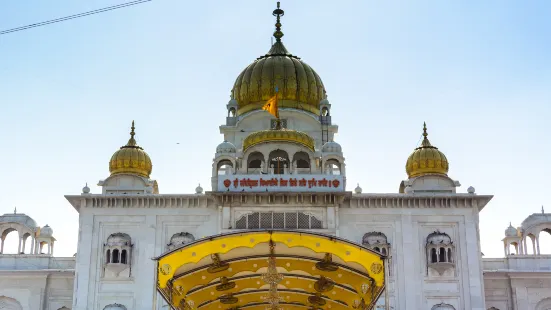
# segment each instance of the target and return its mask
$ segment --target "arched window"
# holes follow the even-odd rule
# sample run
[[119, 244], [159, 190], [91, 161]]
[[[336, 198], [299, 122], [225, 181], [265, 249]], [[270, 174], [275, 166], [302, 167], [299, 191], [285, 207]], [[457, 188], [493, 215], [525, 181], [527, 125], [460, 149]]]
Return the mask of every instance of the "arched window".
[[378, 252], [382, 252], [381, 251], [379, 247], [374, 247], [373, 249]]
[[122, 250], [121, 253], [121, 263], [123, 264], [127, 264], [127, 252], [126, 250]]
[[15, 229], [11, 228], [5, 229], [2, 233], [0, 240], [2, 247], [1, 251], [0, 253], [7, 254], [19, 254], [17, 248], [19, 244], [19, 237], [18, 233]]
[[451, 248], [448, 248], [447, 253], [447, 258], [448, 262], [452, 263], [452, 253]]
[[119, 251], [118, 249], [114, 249], [112, 252], [112, 263], [119, 263]]
[[293, 173], [298, 174], [306, 173], [310, 173], [310, 159], [309, 155], [305, 152], [298, 152], [294, 154], [293, 159]]
[[434, 263], [438, 262], [437, 252], [435, 248], [432, 248], [431, 251], [431, 262]]
[[446, 249], [442, 247], [441, 247], [439, 251], [439, 262], [446, 262], [446, 257], [445, 259], [446, 253]]
[[385, 255], [387, 255], [387, 251], [386, 248], [383, 248], [382, 250], [382, 254]]
[[285, 173], [285, 169], [289, 167], [289, 158], [287, 152], [277, 149], [279, 150], [272, 151], [269, 156], [269, 167], [274, 174], [283, 174]]
[[539, 234], [540, 255], [541, 254], [547, 255], [551, 254], [551, 228], [547, 228], [542, 230]]
[[236, 111], [234, 107], [233, 107], [229, 109], [228, 112], [228, 117], [235, 117], [236, 115]]
[[106, 262], [107, 264], [111, 262], [110, 261], [111, 251], [108, 249], [106, 253]]
[[232, 174], [233, 167], [233, 163], [229, 160], [221, 160], [217, 165], [217, 169], [218, 175], [228, 175]]
[[341, 166], [339, 162], [337, 160], [333, 159], [330, 159], [326, 161], [325, 166], [326, 174], [331, 175], [341, 175]]

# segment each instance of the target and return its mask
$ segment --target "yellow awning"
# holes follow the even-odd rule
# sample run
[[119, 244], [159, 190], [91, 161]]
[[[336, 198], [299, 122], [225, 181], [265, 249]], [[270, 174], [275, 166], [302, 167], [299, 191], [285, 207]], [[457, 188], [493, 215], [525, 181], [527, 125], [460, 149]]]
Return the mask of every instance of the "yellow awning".
[[360, 245], [331, 236], [306, 232], [290, 231], [248, 231], [215, 236], [199, 240], [163, 255], [157, 258], [158, 274], [158, 290], [166, 301], [175, 309], [367, 309], [371, 309], [385, 288], [384, 256]]

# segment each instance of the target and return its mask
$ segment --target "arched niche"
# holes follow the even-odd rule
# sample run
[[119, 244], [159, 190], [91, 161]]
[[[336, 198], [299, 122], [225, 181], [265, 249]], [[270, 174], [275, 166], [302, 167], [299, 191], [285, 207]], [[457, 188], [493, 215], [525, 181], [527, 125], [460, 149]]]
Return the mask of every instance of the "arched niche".
[[171, 237], [170, 242], [167, 246], [168, 250], [173, 250], [187, 244], [195, 241], [195, 238], [193, 234], [186, 232], [181, 232], [175, 234]]
[[104, 245], [104, 266], [105, 270], [104, 277], [109, 278], [130, 277], [132, 248], [132, 243], [131, 238], [128, 234], [119, 232], [110, 235], [107, 239], [107, 241]]
[[427, 236], [426, 243], [426, 252], [427, 264], [428, 268], [437, 271], [439, 275], [443, 275], [447, 270], [454, 270], [455, 264], [455, 249], [451, 238], [448, 234], [441, 232], [437, 230]]

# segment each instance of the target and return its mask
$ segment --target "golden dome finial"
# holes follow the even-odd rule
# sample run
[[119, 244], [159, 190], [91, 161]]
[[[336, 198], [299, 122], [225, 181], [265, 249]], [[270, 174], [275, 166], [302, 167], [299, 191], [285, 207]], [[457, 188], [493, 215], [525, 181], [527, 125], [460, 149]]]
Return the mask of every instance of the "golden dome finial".
[[417, 147], [409, 157], [406, 164], [406, 172], [410, 178], [428, 174], [438, 174], [447, 175], [449, 167], [446, 156], [436, 147], [432, 146], [427, 137], [428, 136], [426, 123], [424, 121], [423, 128], [423, 139], [421, 146]]
[[275, 27], [276, 25], [276, 30], [273, 35], [276, 39], [277, 42], [281, 41], [281, 39], [284, 35], [282, 31], [281, 30], [281, 26], [280, 17], [284, 15], [284, 11], [281, 9], [280, 8], [280, 3], [278, 0], [277, 4], [277, 8], [273, 11], [273, 16], [277, 16], [276, 22]]
[[422, 143], [422, 147], [432, 147], [431, 143], [430, 142], [427, 137], [428, 136], [426, 122], [424, 122], [423, 127], [423, 138], [424, 136]]
[[131, 137], [128, 142], [126, 146], [130, 146], [134, 147], [138, 144], [137, 143], [134, 137], [135, 135], [135, 123], [133, 119], [132, 123], [130, 135]]
[[135, 123], [133, 120], [132, 123], [130, 137], [126, 145], [122, 146], [118, 151], [113, 154], [110, 163], [110, 169], [111, 175], [126, 173], [127, 174], [136, 174], [147, 178], [150, 176], [152, 169], [152, 163], [149, 156], [137, 143], [134, 137], [135, 135]]

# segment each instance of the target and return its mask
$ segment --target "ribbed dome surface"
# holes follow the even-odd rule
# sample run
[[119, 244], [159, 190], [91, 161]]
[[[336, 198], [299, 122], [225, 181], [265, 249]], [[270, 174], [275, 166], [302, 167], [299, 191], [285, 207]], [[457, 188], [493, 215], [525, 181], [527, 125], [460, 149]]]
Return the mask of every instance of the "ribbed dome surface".
[[291, 55], [281, 41], [277, 41], [266, 55], [260, 57], [242, 71], [236, 80], [232, 92], [232, 99], [238, 100], [238, 115], [254, 110], [260, 109], [264, 103], [274, 95], [277, 86], [279, 94], [279, 107], [286, 108], [294, 108], [314, 113], [319, 115], [319, 102], [326, 97], [326, 92], [320, 77], [312, 68], [298, 57]]

